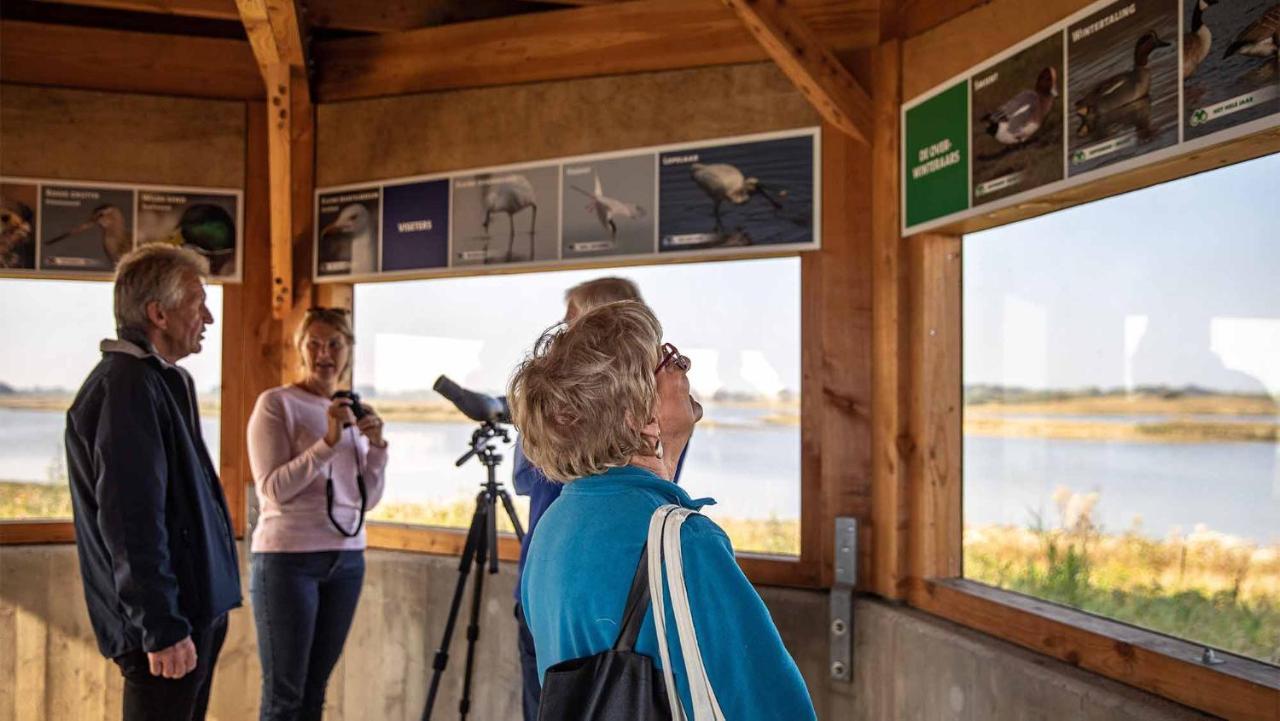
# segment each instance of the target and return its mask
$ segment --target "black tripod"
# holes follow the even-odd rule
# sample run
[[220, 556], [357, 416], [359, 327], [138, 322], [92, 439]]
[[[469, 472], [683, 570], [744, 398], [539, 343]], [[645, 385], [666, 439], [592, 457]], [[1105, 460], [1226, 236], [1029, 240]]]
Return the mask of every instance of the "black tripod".
[[497, 438], [509, 443], [508, 430], [486, 420], [472, 433], [470, 449], [454, 465], [460, 466], [475, 455], [487, 469], [487, 479], [476, 499], [476, 508], [467, 535], [459, 567], [459, 575], [440, 645], [434, 656], [432, 677], [426, 704], [422, 716], [423, 721], [429, 721], [442, 675], [448, 663], [448, 650], [473, 560], [478, 570], [473, 587], [470, 622], [467, 628], [467, 648], [465, 672], [459, 710], [461, 719], [465, 720], [469, 711], [475, 645], [479, 635], [479, 623], [485, 564], [488, 560], [488, 574], [496, 574], [498, 569], [496, 501], [500, 499], [518, 539], [523, 543], [524, 533], [509, 494], [496, 479], [496, 468], [503, 459], [490, 442]]

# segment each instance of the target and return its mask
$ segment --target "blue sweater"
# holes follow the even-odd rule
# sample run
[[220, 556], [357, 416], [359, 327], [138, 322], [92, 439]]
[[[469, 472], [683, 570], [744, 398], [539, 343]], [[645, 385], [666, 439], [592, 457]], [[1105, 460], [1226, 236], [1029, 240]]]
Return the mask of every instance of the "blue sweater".
[[[545, 511], [527, 554], [521, 586], [521, 600], [535, 643], [540, 678], [549, 667], [563, 661], [592, 655], [610, 648], [616, 638], [628, 590], [647, 536], [650, 517], [659, 506], [672, 502], [695, 510], [715, 501], [708, 499], [692, 500], [683, 489], [641, 468], [626, 467], [567, 483], [559, 499]], [[726, 718], [736, 721], [759, 719], [815, 719], [815, 713], [804, 680], [782, 641], [765, 605], [737, 565], [728, 536], [704, 515], [688, 518], [681, 531], [686, 587], [707, 673]], [[667, 604], [668, 643], [676, 686], [687, 714], [691, 713], [690, 696], [671, 603]], [[655, 667], [662, 668], [650, 609], [637, 642], [637, 651], [654, 659]]]
[[[561, 483], [550, 481], [524, 454], [518, 438], [514, 444], [513, 485], [517, 495], [528, 496], [530, 500], [528, 520], [517, 568], [517, 580], [513, 590], [514, 600], [520, 601], [521, 587], [520, 583], [528, 551], [539, 521], [546, 510], [560, 495], [563, 487]], [[684, 463], [690, 449], [687, 442], [676, 468], [674, 482], [678, 484]]]

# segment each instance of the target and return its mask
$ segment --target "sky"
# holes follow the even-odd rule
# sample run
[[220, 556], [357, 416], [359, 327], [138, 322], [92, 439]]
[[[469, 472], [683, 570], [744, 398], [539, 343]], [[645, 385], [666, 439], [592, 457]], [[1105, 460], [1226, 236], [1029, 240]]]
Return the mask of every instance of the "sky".
[[800, 388], [800, 276], [798, 258], [785, 258], [573, 271], [357, 285], [355, 322], [358, 329], [354, 383], [356, 387], [373, 386], [381, 393], [401, 393], [428, 388], [442, 372], [463, 386], [495, 394], [503, 392], [511, 373], [543, 331], [564, 317], [564, 291], [582, 281], [613, 274], [633, 280], [664, 326], [664, 337], [694, 361], [689, 382], [704, 397], [721, 390], [770, 395]]
[[[1280, 177], [1280, 154], [965, 237], [964, 252], [964, 381], [1038, 388], [1119, 387], [1148, 384], [1197, 385], [1225, 390], [1280, 393], [1280, 226], [1275, 206]], [[429, 388], [437, 374], [446, 373], [467, 387], [501, 393], [511, 372], [542, 330], [562, 317], [564, 289], [611, 271], [591, 270], [365, 284], [356, 290], [356, 383], [388, 394]], [[766, 395], [800, 388], [800, 276], [797, 258], [623, 268], [613, 272], [635, 280], [664, 325], [666, 338], [695, 360], [690, 383], [704, 397], [720, 389]], [[113, 334], [109, 283], [0, 279], [0, 381], [16, 387], [77, 387], [98, 358], [97, 341]], [[218, 386], [221, 337], [209, 332], [203, 352], [184, 361], [202, 391]], [[217, 322], [221, 320], [221, 289], [209, 287], [209, 304]]]
[[964, 237], [964, 376], [966, 384], [998, 384], [1032, 388], [1129, 387], [1152, 384], [1197, 385], [1224, 391], [1280, 393], [1280, 197], [1280, 153], [1259, 159]]

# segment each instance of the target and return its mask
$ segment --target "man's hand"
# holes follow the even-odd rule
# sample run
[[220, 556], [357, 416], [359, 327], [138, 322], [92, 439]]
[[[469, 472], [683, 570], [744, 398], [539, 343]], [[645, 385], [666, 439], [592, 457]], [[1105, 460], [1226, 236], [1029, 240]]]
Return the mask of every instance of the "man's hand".
[[150, 671], [153, 676], [160, 676], [171, 679], [179, 679], [194, 670], [197, 664], [197, 654], [192, 638], [188, 636], [174, 645], [160, 651], [147, 653]]

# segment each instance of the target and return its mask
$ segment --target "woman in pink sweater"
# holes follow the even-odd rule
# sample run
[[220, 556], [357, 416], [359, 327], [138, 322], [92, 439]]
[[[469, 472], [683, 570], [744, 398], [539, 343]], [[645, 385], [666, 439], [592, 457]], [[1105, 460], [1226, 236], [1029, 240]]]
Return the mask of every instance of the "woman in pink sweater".
[[354, 407], [351, 398], [333, 396], [349, 365], [354, 337], [346, 309], [309, 309], [295, 336], [305, 375], [299, 382], [268, 390], [258, 398], [248, 425], [248, 452], [261, 514], [252, 536], [251, 595], [263, 675], [260, 720], [321, 719], [327, 680], [340, 655], [355, 612], [364, 573], [364, 514], [382, 498], [387, 451], [382, 422], [369, 406]]

